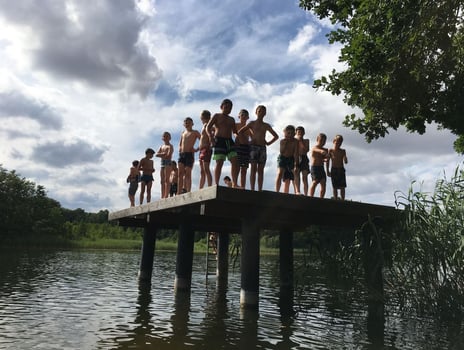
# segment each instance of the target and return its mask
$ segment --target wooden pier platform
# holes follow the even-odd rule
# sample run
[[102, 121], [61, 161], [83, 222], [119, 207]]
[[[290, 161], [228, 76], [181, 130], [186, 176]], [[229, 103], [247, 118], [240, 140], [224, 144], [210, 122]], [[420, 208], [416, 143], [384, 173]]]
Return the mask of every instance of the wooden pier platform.
[[191, 281], [194, 231], [217, 232], [219, 237], [218, 266], [218, 277], [227, 277], [228, 233], [242, 234], [241, 265], [241, 306], [254, 306], [258, 305], [259, 283], [259, 233], [263, 228], [280, 231], [281, 282], [291, 288], [293, 263], [293, 246], [292, 233], [302, 231], [313, 225], [335, 226], [350, 228], [358, 228], [370, 218], [379, 217], [387, 221], [394, 219], [398, 211], [393, 207], [350, 201], [333, 200], [267, 191], [260, 192], [217, 186], [211, 186], [204, 189], [109, 213], [109, 220], [118, 222], [120, 226], [137, 227], [145, 227], [139, 278], [151, 280], [156, 234], [158, 229], [174, 228], [179, 230], [179, 234], [175, 285], [176, 289], [189, 289]]

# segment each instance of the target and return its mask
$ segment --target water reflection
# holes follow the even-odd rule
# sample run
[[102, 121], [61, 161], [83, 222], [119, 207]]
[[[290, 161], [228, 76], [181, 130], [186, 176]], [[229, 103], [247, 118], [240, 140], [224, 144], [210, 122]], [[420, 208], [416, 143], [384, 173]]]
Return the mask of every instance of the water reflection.
[[195, 257], [191, 292], [173, 292], [175, 258], [173, 254], [156, 254], [153, 279], [151, 284], [137, 284], [138, 252], [0, 252], [0, 349], [109, 349], [235, 349], [239, 348], [252, 349], [325, 349], [358, 348], [372, 350], [381, 348], [394, 349], [443, 348], [458, 349], [463, 347], [462, 326], [449, 327], [426, 317], [416, 318], [410, 315], [397, 313], [394, 304], [388, 305], [369, 303], [362, 289], [345, 286], [339, 279], [332, 279], [316, 264], [306, 271], [304, 277], [299, 279], [295, 291], [280, 290], [275, 258], [262, 258], [260, 279], [260, 310], [240, 309], [240, 273], [230, 270], [228, 286], [218, 285], [213, 277], [205, 284], [203, 256]]

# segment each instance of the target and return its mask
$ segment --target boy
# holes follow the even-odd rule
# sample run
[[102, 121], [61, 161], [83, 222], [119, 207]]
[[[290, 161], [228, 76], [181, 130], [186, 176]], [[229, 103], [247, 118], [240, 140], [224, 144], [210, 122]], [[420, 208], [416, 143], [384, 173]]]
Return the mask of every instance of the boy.
[[161, 198], [167, 198], [169, 193], [169, 176], [171, 172], [171, 168], [172, 156], [174, 149], [172, 144], [170, 144], [171, 136], [169, 132], [163, 132], [162, 139], [164, 143], [159, 149], [156, 154], [156, 156], [161, 158], [160, 180], [161, 186]]
[[[234, 118], [229, 115], [231, 112], [233, 104], [231, 100], [227, 99], [222, 101], [220, 108], [222, 112], [220, 113], [216, 113], [207, 124], [207, 131], [210, 138], [210, 141], [213, 146], [213, 159], [216, 160], [216, 164], [214, 172], [214, 176], [216, 185], [219, 185], [223, 164], [226, 158], [230, 161], [231, 165], [232, 187], [237, 187], [238, 169], [237, 154], [234, 149], [234, 143], [232, 139], [232, 134], [236, 133], [236, 126]], [[214, 127], [214, 135], [212, 133]]]
[[227, 187], [232, 187], [232, 182], [230, 177], [229, 176], [225, 176], [223, 179], [223, 180]]
[[[250, 182], [251, 190], [255, 190], [255, 185], [256, 175], [258, 175], [258, 190], [262, 192], [264, 168], [267, 160], [266, 147], [275, 142], [278, 138], [277, 134], [267, 122], [266, 124], [263, 120], [266, 113], [266, 107], [260, 104], [256, 109], [255, 113], [257, 117], [256, 121], [252, 121], [238, 131], [238, 135], [246, 132], [251, 129], [252, 133], [250, 144], [250, 161], [251, 165], [250, 174]], [[266, 134], [268, 131], [273, 137], [270, 141], [266, 141]]]
[[[236, 149], [239, 168], [240, 178], [240, 187], [245, 189], [246, 185], [246, 179], [247, 171], [249, 166], [250, 158], [250, 150], [251, 130], [247, 130], [246, 132], [240, 134], [236, 134], [235, 145], [235, 149]], [[249, 113], [246, 109], [242, 109], [239, 113], [238, 117], [240, 121], [239, 123], [236, 123], [236, 129], [239, 130], [246, 125], [246, 123], [249, 118]]]
[[185, 129], [181, 136], [180, 141], [179, 148], [178, 171], [178, 177], [179, 177], [177, 194], [185, 193], [190, 192], [192, 183], [191, 174], [194, 163], [194, 152], [198, 151], [199, 148], [195, 149], [195, 142], [200, 139], [201, 135], [197, 130], [192, 130], [193, 124], [192, 118], [188, 117], [184, 119], [184, 125]]
[[294, 174], [297, 172], [299, 159], [298, 156], [298, 141], [295, 137], [295, 127], [292, 125], [288, 125], [284, 130], [284, 138], [280, 142], [280, 153], [277, 160], [278, 164], [278, 171], [276, 179], [276, 192], [280, 192], [281, 182], [284, 181], [284, 193], [289, 193], [290, 181], [294, 181]]
[[308, 195], [308, 186], [309, 164], [309, 159], [307, 155], [309, 151], [310, 145], [309, 139], [304, 139], [305, 131], [304, 126], [298, 126], [296, 129], [296, 135], [295, 137], [298, 142], [299, 158], [299, 166], [295, 174], [294, 186], [295, 188], [295, 193], [300, 193], [300, 178], [303, 182], [303, 191], [304, 195]]
[[207, 182], [207, 186], [212, 186], [212, 175], [210, 169], [210, 163], [212, 156], [212, 150], [208, 134], [206, 127], [208, 123], [211, 118], [211, 113], [207, 110], [203, 110], [201, 113], [200, 118], [203, 125], [201, 132], [201, 135], [199, 143], [199, 152], [200, 172], [200, 181], [199, 188], [202, 189]]
[[143, 204], [145, 189], [147, 194], [146, 196], [147, 202], [148, 204], [151, 200], [151, 191], [153, 179], [153, 174], [155, 171], [152, 158], [155, 152], [152, 148], [147, 148], [145, 152], [145, 157], [140, 160], [138, 170], [142, 172], [141, 181], [140, 206]]
[[326, 134], [320, 133], [317, 137], [316, 141], [316, 145], [312, 148], [310, 153], [311, 165], [311, 174], [312, 182], [310, 190], [310, 196], [313, 197], [317, 185], [320, 184], [320, 198], [324, 198], [326, 189], [326, 174], [324, 170], [324, 164], [327, 160], [328, 154], [328, 150], [322, 147], [326, 144]]
[[138, 169], [139, 161], [135, 159], [132, 163], [129, 174], [127, 178], [127, 182], [129, 183], [128, 195], [130, 202], [130, 206], [133, 207], [135, 206], [135, 195], [138, 188], [138, 183], [140, 180], [140, 173]]
[[[338, 190], [340, 190], [340, 196], [341, 200], [345, 200], [346, 175], [344, 165], [348, 163], [348, 161], [345, 149], [340, 148], [343, 142], [343, 137], [340, 135], [336, 135], [333, 141], [333, 148], [328, 151], [328, 160], [326, 164], [327, 174], [331, 179], [333, 190], [333, 195], [334, 199], [338, 199]], [[332, 162], [332, 166], [330, 170], [330, 162]]]

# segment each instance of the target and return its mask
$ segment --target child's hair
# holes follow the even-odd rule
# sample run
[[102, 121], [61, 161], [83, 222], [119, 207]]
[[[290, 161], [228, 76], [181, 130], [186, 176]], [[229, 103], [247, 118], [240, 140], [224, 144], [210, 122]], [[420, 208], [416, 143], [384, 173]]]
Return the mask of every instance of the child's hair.
[[200, 115], [201, 119], [210, 120], [211, 116], [211, 112], [207, 110], [203, 110]]
[[287, 131], [291, 131], [289, 132], [295, 133], [295, 127], [292, 125], [287, 125], [284, 130]]
[[231, 178], [229, 176], [225, 176], [223, 180], [225, 181], [223, 182], [230, 181], [231, 181]]
[[145, 152], [145, 154], [153, 154], [156, 152], [151, 148], [147, 148]]
[[134, 160], [132, 163], [133, 166], [136, 167], [139, 165], [139, 161], [138, 160]]
[[171, 166], [173, 167], [177, 167], [177, 165], [176, 161], [171, 161]]
[[239, 115], [246, 114], [244, 115], [249, 116], [249, 114], [248, 110], [245, 109], [241, 109], [239, 113]]
[[229, 99], [224, 99], [221, 103], [221, 107], [222, 107], [226, 104], [228, 104], [233, 105], [232, 101]]
[[335, 141], [339, 140], [341, 144], [343, 142], [343, 138], [342, 135], [337, 134], [334, 138], [333, 142], [337, 142]]
[[263, 105], [258, 105], [256, 108], [255, 113], [260, 109], [263, 109], [266, 113], [266, 107]]
[[167, 136], [170, 140], [171, 138], [171, 134], [170, 133], [166, 131], [166, 132], [163, 133], [163, 136]]
[[295, 131], [297, 131], [301, 130], [303, 134], [305, 134], [305, 130], [303, 126], [297, 126]]
[[184, 123], [188, 121], [192, 122], [193, 124], [193, 119], [191, 117], [187, 117], [184, 119]]

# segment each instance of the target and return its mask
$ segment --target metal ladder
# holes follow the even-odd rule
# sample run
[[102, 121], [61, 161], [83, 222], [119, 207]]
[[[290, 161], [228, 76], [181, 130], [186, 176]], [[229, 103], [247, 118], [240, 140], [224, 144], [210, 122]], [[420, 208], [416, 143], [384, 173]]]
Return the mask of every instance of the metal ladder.
[[207, 244], [206, 255], [206, 277], [207, 279], [209, 275], [216, 275], [217, 273], [217, 233], [213, 232], [207, 232], [206, 235]]

